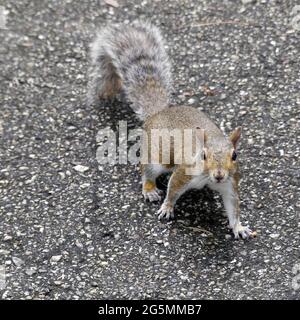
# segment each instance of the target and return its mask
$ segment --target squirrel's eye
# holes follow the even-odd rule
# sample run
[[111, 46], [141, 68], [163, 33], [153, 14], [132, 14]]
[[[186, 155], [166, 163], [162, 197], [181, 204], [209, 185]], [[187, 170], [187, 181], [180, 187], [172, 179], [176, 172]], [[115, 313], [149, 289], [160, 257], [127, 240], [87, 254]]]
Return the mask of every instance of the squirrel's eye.
[[232, 161], [236, 161], [237, 157], [237, 155], [235, 151], [233, 151], [232, 156]]

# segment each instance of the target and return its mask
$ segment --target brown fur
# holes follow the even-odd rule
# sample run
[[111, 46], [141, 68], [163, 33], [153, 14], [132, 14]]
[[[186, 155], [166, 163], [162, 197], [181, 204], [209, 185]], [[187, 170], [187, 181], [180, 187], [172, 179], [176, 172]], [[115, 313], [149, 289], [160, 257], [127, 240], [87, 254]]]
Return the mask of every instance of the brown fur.
[[143, 188], [143, 189], [145, 192], [149, 192], [155, 189], [156, 187], [156, 186], [155, 182], [148, 180], [144, 183]]

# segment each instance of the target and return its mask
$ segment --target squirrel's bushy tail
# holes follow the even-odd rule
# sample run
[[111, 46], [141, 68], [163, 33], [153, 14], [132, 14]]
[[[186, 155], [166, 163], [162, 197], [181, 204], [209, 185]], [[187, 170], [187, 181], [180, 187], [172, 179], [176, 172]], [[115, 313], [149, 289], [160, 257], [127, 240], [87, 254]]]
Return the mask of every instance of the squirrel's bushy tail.
[[88, 102], [92, 103], [96, 102], [98, 98], [111, 98], [123, 88], [131, 104], [133, 109], [142, 120], [145, 116], [153, 114], [169, 106], [169, 97], [171, 90], [171, 67], [159, 29], [149, 23], [145, 23], [139, 22], [132, 25], [115, 25], [106, 27], [100, 31], [93, 43], [91, 45], [91, 64], [89, 72], [90, 78], [88, 88]]

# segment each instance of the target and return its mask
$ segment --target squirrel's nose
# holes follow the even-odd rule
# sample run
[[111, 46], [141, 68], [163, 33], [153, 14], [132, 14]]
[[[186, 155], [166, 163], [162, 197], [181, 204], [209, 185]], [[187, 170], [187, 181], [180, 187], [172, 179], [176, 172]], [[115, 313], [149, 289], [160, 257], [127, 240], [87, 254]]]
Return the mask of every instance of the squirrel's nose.
[[223, 180], [224, 176], [223, 174], [219, 173], [215, 174], [214, 173], [214, 178], [215, 178], [217, 182], [221, 182]]

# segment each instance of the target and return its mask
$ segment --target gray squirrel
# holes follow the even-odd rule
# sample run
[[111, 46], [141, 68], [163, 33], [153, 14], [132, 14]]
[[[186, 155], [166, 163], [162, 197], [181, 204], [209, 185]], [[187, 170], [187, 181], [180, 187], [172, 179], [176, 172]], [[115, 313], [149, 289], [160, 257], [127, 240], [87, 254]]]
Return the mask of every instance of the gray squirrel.
[[[238, 191], [239, 179], [239, 172], [237, 160], [237, 147], [241, 132], [241, 128], [237, 128], [226, 138], [222, 132], [204, 113], [190, 106], [170, 106], [170, 96], [172, 85], [171, 65], [166, 52], [163, 39], [158, 28], [147, 22], [137, 22], [131, 25], [124, 24], [108, 26], [100, 30], [91, 46], [88, 91], [88, 103], [95, 103], [99, 98], [106, 99], [112, 98], [122, 90], [126, 95], [134, 111], [144, 122], [144, 131], [150, 136], [153, 129], [183, 130], [188, 129], [194, 130], [201, 129], [204, 133], [200, 150], [193, 161], [201, 164], [201, 171], [197, 174], [186, 174], [186, 170], [192, 165], [184, 160], [179, 164], [174, 162], [174, 145], [170, 150], [171, 154], [170, 163], [166, 164], [161, 160], [164, 151], [159, 147], [159, 163], [142, 163], [141, 167], [144, 198], [150, 201], [161, 201], [161, 192], [156, 185], [156, 178], [166, 172], [172, 172], [168, 185], [166, 197], [157, 213], [159, 219], [169, 219], [174, 217], [174, 207], [176, 202], [183, 193], [190, 189], [202, 189], [205, 185], [221, 194], [228, 219], [235, 238], [241, 237], [245, 239], [256, 235], [251, 230], [240, 223], [240, 208]], [[142, 149], [149, 145], [143, 139]], [[196, 144], [200, 141], [197, 135]]]

